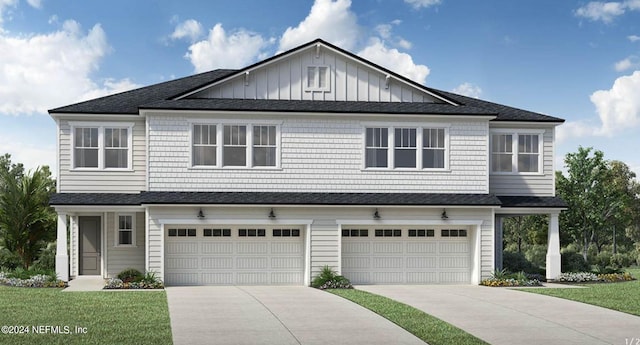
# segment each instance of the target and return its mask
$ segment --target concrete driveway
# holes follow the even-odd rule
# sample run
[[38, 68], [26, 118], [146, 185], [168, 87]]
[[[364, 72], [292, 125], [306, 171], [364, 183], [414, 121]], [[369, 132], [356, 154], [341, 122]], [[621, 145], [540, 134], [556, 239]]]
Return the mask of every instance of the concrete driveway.
[[390, 298], [405, 303], [452, 324], [492, 344], [605, 344], [628, 345], [640, 343], [640, 317], [577, 302], [510, 289], [475, 286], [377, 286], [358, 286], [357, 288]]
[[275, 344], [279, 345], [298, 344], [425, 344], [420, 340], [396, 325], [372, 312], [346, 300], [326, 292], [306, 287], [232, 287], [213, 286], [209, 287], [170, 287], [166, 289], [174, 344], [235, 344]]

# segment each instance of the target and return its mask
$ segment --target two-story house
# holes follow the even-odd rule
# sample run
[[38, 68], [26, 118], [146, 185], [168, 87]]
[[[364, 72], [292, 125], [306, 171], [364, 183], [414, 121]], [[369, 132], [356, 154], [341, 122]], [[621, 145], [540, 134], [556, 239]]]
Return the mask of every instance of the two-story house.
[[56, 270], [63, 281], [84, 275], [111, 277], [128, 267], [155, 273], [169, 285], [266, 284], [306, 285], [327, 264], [358, 284], [383, 284], [478, 283], [502, 263], [501, 218], [516, 214], [549, 214], [547, 276], [554, 279], [560, 272], [558, 215], [566, 205], [554, 195], [554, 132], [561, 119], [425, 87], [321, 40], [316, 40], [239, 70], [216, 70], [50, 110], [57, 125], [58, 192], [50, 200], [58, 215]]

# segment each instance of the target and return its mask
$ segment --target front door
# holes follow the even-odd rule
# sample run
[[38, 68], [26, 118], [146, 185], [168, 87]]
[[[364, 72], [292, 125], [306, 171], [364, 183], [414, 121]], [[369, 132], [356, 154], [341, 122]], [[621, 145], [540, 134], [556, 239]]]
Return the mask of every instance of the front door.
[[101, 275], [101, 222], [101, 218], [97, 216], [84, 216], [79, 218], [79, 227], [80, 243], [79, 247], [80, 255], [80, 275]]

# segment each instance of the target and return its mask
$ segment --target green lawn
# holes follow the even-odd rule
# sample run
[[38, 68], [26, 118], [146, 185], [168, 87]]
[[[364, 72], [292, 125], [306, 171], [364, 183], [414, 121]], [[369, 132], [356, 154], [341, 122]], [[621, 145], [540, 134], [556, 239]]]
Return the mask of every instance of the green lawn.
[[[583, 284], [584, 288], [577, 289], [573, 288], [560, 288], [546, 289], [536, 288], [518, 289], [521, 291], [531, 292], [568, 299], [611, 309], [631, 314], [640, 316], [640, 280], [618, 283], [588, 284]], [[626, 270], [632, 274], [634, 278], [640, 279], [640, 268]]]
[[431, 345], [460, 344], [486, 344], [485, 342], [462, 330], [443, 321], [405, 304], [395, 301], [391, 299], [360, 290], [352, 289], [327, 290], [327, 291], [352, 301], [388, 319], [416, 336]]
[[[5, 327], [0, 334], [0, 344], [133, 344], [172, 344], [172, 340], [166, 295], [165, 291], [82, 292], [63, 292], [59, 289], [47, 288], [16, 288], [0, 286], [0, 326], [25, 326], [30, 330], [30, 334], [6, 334]], [[42, 331], [50, 334], [34, 334], [33, 326], [59, 326], [63, 332], [66, 325], [72, 334], [51, 334], [52, 330], [41, 327]], [[86, 328], [86, 334], [75, 333], [76, 327]]]

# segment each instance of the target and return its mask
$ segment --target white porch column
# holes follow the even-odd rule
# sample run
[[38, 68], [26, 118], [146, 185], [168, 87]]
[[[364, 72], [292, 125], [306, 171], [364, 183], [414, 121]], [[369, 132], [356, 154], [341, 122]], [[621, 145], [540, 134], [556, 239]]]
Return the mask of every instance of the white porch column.
[[56, 273], [59, 279], [65, 281], [69, 281], [69, 258], [67, 252], [67, 214], [63, 213], [58, 213], [57, 228], [56, 262], [55, 264], [56, 268]]
[[503, 226], [504, 216], [495, 216], [495, 234], [494, 239], [495, 243], [494, 244], [494, 270], [503, 270]]
[[556, 278], [561, 274], [561, 260], [560, 249], [559, 226], [559, 214], [555, 213], [549, 215], [548, 244], [546, 259], [546, 277], [548, 281]]

